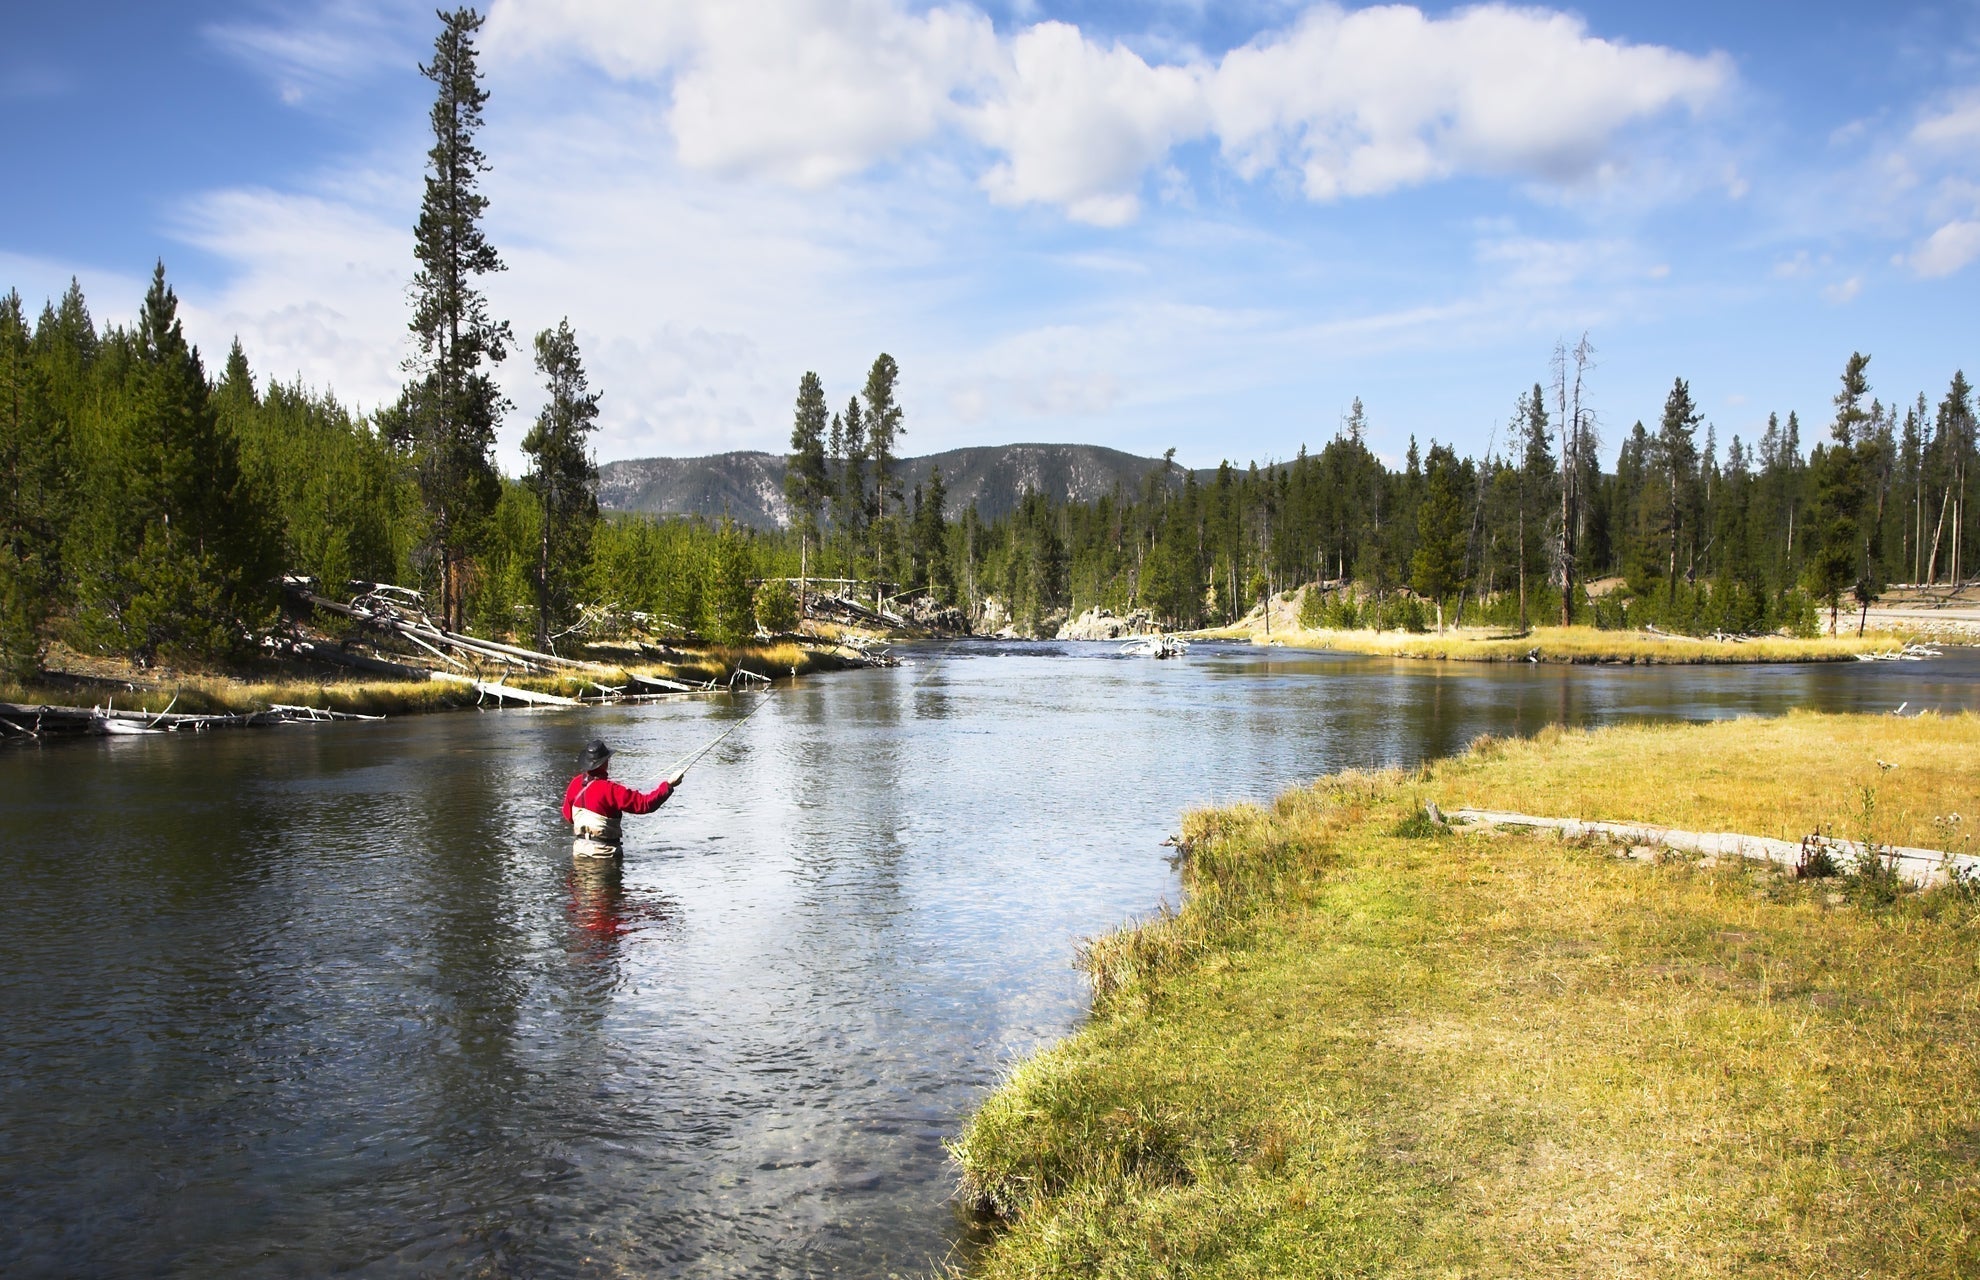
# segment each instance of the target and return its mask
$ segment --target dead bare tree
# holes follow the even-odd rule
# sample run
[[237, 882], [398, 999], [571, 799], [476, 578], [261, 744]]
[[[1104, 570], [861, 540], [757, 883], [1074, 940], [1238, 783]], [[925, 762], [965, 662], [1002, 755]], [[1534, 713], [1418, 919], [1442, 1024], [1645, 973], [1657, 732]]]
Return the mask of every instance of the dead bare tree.
[[1561, 589], [1561, 626], [1571, 624], [1572, 601], [1580, 536], [1585, 520], [1585, 497], [1581, 487], [1586, 450], [1590, 447], [1590, 412], [1585, 403], [1585, 382], [1595, 350], [1585, 331], [1573, 349], [1558, 341], [1552, 359], [1553, 386], [1561, 441], [1561, 523], [1556, 552], [1556, 579]]

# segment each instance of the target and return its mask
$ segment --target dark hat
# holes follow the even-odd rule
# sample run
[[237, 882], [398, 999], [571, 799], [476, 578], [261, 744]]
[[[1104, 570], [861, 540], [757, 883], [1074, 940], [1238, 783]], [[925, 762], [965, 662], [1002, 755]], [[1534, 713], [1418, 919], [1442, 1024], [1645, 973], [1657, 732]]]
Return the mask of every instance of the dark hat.
[[613, 753], [602, 739], [593, 739], [588, 743], [582, 758], [582, 767], [588, 773], [605, 766]]

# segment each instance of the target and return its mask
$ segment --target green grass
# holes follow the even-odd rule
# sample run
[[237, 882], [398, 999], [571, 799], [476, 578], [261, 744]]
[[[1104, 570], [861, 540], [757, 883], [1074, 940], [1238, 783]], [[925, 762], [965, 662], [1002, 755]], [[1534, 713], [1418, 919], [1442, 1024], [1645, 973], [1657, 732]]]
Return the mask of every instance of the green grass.
[[[1082, 958], [1096, 981], [1095, 1014], [1080, 1033], [1019, 1067], [955, 1142], [965, 1198], [1011, 1222], [970, 1265], [981, 1276], [1630, 1276], [1975, 1275], [1980, 1259], [1980, 912], [1960, 890], [1877, 899], [1751, 865], [1644, 864], [1547, 836], [1428, 833], [1412, 819], [1427, 798], [1449, 808], [1475, 795], [1538, 813], [1567, 785], [1554, 776], [1642, 759], [1658, 729], [1501, 745], [1421, 773], [1348, 774], [1289, 792], [1271, 805], [1189, 814], [1185, 909], [1091, 943]], [[1833, 775], [1769, 761], [1787, 741], [1812, 760], [1882, 720], [1805, 716], [1783, 735], [1779, 722], [1746, 721], [1667, 732], [1696, 759], [1725, 747], [1724, 795], [1775, 793], [1774, 809], [1795, 811], [1790, 795]], [[1980, 720], [1962, 715], [1925, 725], [1942, 751], [1980, 758]], [[1961, 764], [1946, 792], [1921, 782], [1914, 800], [1928, 809], [1958, 803], [1974, 766]], [[1647, 782], [1622, 781], [1608, 798], [1648, 802]], [[1683, 800], [1685, 813], [1712, 816], [1710, 797]], [[1716, 826], [1769, 808], [1759, 799]]]

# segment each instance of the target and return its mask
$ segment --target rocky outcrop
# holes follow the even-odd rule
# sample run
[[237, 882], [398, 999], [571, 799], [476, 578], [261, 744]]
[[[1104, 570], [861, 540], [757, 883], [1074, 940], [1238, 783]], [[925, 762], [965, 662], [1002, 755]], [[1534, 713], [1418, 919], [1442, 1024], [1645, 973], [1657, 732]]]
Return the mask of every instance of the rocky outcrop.
[[1063, 640], [1109, 641], [1131, 636], [1159, 632], [1160, 628], [1146, 610], [1136, 610], [1125, 616], [1117, 616], [1107, 609], [1096, 606], [1058, 628], [1055, 638]]
[[1009, 630], [1011, 618], [1003, 602], [995, 596], [984, 596], [972, 628], [975, 634], [993, 636]]
[[970, 631], [968, 619], [962, 609], [943, 605], [925, 595], [909, 601], [900, 610], [901, 616], [913, 626], [944, 634], [967, 635]]

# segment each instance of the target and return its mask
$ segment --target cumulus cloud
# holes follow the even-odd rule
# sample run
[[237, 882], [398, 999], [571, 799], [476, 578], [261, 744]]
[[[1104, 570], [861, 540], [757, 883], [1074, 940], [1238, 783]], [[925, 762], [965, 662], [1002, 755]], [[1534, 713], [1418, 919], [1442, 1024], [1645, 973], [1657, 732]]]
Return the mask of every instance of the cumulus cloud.
[[956, 123], [958, 96], [986, 78], [994, 62], [996, 39], [989, 19], [973, 9], [951, 7], [910, 14], [891, 0], [769, 0], [748, 4], [713, 2], [656, 5], [608, 0], [508, 0], [492, 8], [485, 42], [490, 58], [523, 59], [562, 49], [590, 61], [617, 80], [671, 83], [670, 125], [681, 160], [694, 167], [729, 174], [765, 176], [802, 187], [818, 188], [868, 168]]
[[710, 0], [656, 6], [629, 0], [496, 0], [486, 40], [491, 57], [574, 56], [621, 80], [652, 84], [668, 95], [667, 118], [679, 159], [695, 168], [819, 187], [952, 135], [989, 149], [980, 185], [999, 204], [1053, 204], [1077, 220], [1116, 226], [1137, 216], [1143, 183], [1179, 143], [1210, 136], [1242, 177], [1291, 170], [1313, 200], [1375, 195], [1468, 172], [1568, 184], [1597, 173], [1629, 126], [1678, 110], [1700, 111], [1735, 79], [1729, 58], [1602, 40], [1569, 15], [1490, 3], [1438, 18], [1405, 4], [1350, 11], [1325, 3], [1215, 62], [1187, 52], [1153, 63], [1123, 44], [1100, 44], [1072, 25], [1050, 20], [1001, 35], [981, 11], [960, 4], [910, 12], [899, 0], [767, 0], [746, 6]]
[[1118, 225], [1134, 219], [1139, 207], [1137, 192], [1143, 173], [1164, 157], [1177, 142], [1200, 132], [1208, 121], [1199, 69], [1149, 65], [1125, 47], [1102, 48], [1065, 23], [1049, 22], [1030, 27], [1011, 42], [994, 92], [973, 115], [976, 135], [1007, 158], [990, 169], [982, 183], [995, 201], [1008, 204], [1036, 202], [1062, 205], [1073, 218], [1102, 225]]
[[1226, 56], [1208, 90], [1223, 150], [1242, 174], [1286, 164], [1297, 167], [1311, 199], [1373, 195], [1466, 171], [1569, 182], [1588, 174], [1605, 155], [1619, 129], [1676, 107], [1702, 108], [1734, 78], [1724, 55], [1695, 56], [1654, 46], [1631, 46], [1591, 37], [1580, 19], [1563, 14], [1488, 5], [1433, 19], [1414, 7], [1393, 5], [1348, 12], [1330, 4], [1310, 9], [1290, 30], [1264, 37]]

